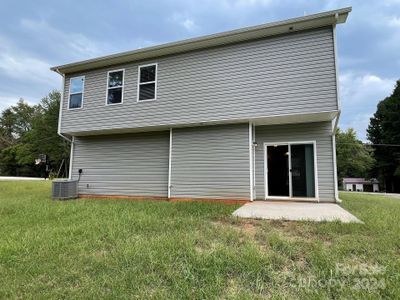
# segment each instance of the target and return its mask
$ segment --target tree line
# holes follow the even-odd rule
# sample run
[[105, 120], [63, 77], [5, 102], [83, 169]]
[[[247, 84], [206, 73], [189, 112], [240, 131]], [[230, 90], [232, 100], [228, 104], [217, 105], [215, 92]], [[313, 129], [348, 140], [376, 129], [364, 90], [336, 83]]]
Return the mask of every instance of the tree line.
[[68, 172], [69, 154], [70, 148], [69, 143], [57, 134], [59, 110], [61, 96], [59, 91], [54, 90], [41, 100], [39, 104], [34, 105], [30, 105], [21, 98], [17, 104], [2, 111], [0, 119], [0, 175], [15, 176], [26, 176], [39, 177], [43, 176], [46, 171], [43, 165], [36, 165], [35, 161], [41, 153], [47, 155], [48, 159], [50, 176], [66, 177]]
[[[34, 164], [40, 154], [46, 154], [49, 158], [50, 168], [54, 176], [67, 176], [69, 161], [70, 144], [57, 134], [60, 100], [60, 91], [52, 91], [36, 105], [30, 105], [21, 99], [17, 104], [6, 109], [2, 113], [0, 119], [0, 175], [21, 176], [43, 176], [43, 169]], [[400, 192], [400, 80], [398, 80], [392, 94], [379, 102], [376, 112], [371, 119], [367, 131], [367, 135], [370, 145], [363, 143], [357, 139], [355, 130], [351, 128], [345, 131], [337, 129], [336, 136], [337, 164], [339, 185], [343, 177], [351, 177], [376, 178], [380, 181], [382, 189], [388, 192]]]
[[379, 180], [381, 189], [387, 192], [391, 192], [400, 193], [400, 80], [398, 80], [392, 94], [378, 103], [377, 110], [371, 119], [367, 131], [367, 137], [370, 143], [364, 145], [356, 136], [356, 132], [351, 128], [344, 132], [337, 130], [336, 135], [337, 164], [339, 185], [343, 177], [352, 177], [375, 178]]

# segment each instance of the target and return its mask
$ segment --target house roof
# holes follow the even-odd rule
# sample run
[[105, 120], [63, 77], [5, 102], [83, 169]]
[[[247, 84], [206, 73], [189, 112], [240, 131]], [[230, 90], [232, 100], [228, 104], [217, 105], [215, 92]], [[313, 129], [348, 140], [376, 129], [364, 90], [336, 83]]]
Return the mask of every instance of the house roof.
[[53, 67], [50, 69], [56, 72], [62, 74], [72, 73], [82, 71], [135, 61], [196, 50], [242, 42], [266, 37], [281, 34], [328, 26], [345, 22], [350, 11], [351, 7], [344, 8], [301, 17], [254, 26], [190, 39], [129, 51], [91, 59], [67, 64]]
[[378, 183], [380, 182], [376, 179], [374, 178], [368, 179], [370, 180], [363, 178], [343, 178], [343, 183], [346, 184], [369, 184]]

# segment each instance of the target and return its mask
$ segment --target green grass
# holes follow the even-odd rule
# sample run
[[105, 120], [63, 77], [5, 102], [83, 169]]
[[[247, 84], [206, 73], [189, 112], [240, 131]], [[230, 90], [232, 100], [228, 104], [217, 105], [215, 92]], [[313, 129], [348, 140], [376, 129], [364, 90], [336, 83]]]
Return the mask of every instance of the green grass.
[[[369, 195], [342, 193], [343, 206], [363, 220], [366, 224], [351, 224], [244, 220], [233, 218], [230, 214], [237, 206], [214, 203], [178, 203], [118, 200], [97, 200], [51, 201], [49, 182], [0, 182], [0, 298], [42, 299], [55, 298], [125, 299], [140, 298], [196, 299], [213, 298], [226, 299], [289, 298], [293, 299], [350, 298], [368, 299], [400, 297], [400, 200]], [[346, 268], [336, 271], [337, 263]]]

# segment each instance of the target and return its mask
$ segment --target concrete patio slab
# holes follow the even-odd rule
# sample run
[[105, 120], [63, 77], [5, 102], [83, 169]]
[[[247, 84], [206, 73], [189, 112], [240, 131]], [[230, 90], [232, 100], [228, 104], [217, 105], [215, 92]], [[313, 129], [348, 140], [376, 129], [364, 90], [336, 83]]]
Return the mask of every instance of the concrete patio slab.
[[364, 223], [337, 204], [329, 203], [311, 203], [271, 201], [253, 201], [255, 202], [247, 203], [232, 213], [236, 217], [247, 218], [265, 219], [280, 220], [303, 221], [315, 221], [319, 222], [324, 221], [340, 221], [344, 223], [349, 223], [353, 222], [358, 223]]

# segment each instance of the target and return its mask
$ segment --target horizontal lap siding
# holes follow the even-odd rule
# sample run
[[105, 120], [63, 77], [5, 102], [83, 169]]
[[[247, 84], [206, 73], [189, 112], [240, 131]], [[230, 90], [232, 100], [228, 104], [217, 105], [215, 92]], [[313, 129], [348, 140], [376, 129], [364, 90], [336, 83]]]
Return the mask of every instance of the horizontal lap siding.
[[[62, 132], [75, 132], [97, 130], [195, 123], [231, 119], [244, 119], [281, 114], [302, 113], [337, 110], [336, 97], [336, 85], [332, 31], [331, 27], [268, 38], [261, 40], [169, 56], [140, 63], [131, 63], [108, 68], [104, 68], [74, 75], [86, 75], [83, 109], [67, 111], [69, 80], [70, 76], [66, 77], [65, 93], [62, 122]], [[156, 101], [137, 103], [137, 81], [138, 65], [153, 62], [158, 62], [158, 85]], [[124, 104], [105, 106], [107, 70], [125, 68]]]
[[218, 126], [212, 126], [178, 129], [173, 130], [172, 160], [171, 193], [171, 197], [190, 198], [203, 198], [248, 199], [250, 191], [249, 182], [248, 124], [242, 124], [238, 125]]
[[156, 196], [167, 197], [168, 173], [169, 139], [169, 132], [158, 132], [154, 133], [148, 133], [92, 137], [83, 137], [75, 139], [75, 143], [73, 157], [73, 170], [72, 168], [73, 179], [78, 179], [78, 169], [83, 170], [79, 184], [79, 192], [82, 194], [98, 194], [121, 195], [148, 196]]
[[297, 124], [285, 125], [263, 126], [256, 126], [255, 133], [255, 139], [259, 145], [256, 149], [255, 154], [256, 199], [264, 199], [265, 194], [264, 175], [264, 156], [263, 143], [268, 142], [284, 142], [307, 141], [316, 141], [317, 153], [317, 162], [320, 202], [330, 202], [334, 201], [334, 178], [332, 137], [331, 139], [332, 126], [330, 122], [320, 122], [316, 123]]

